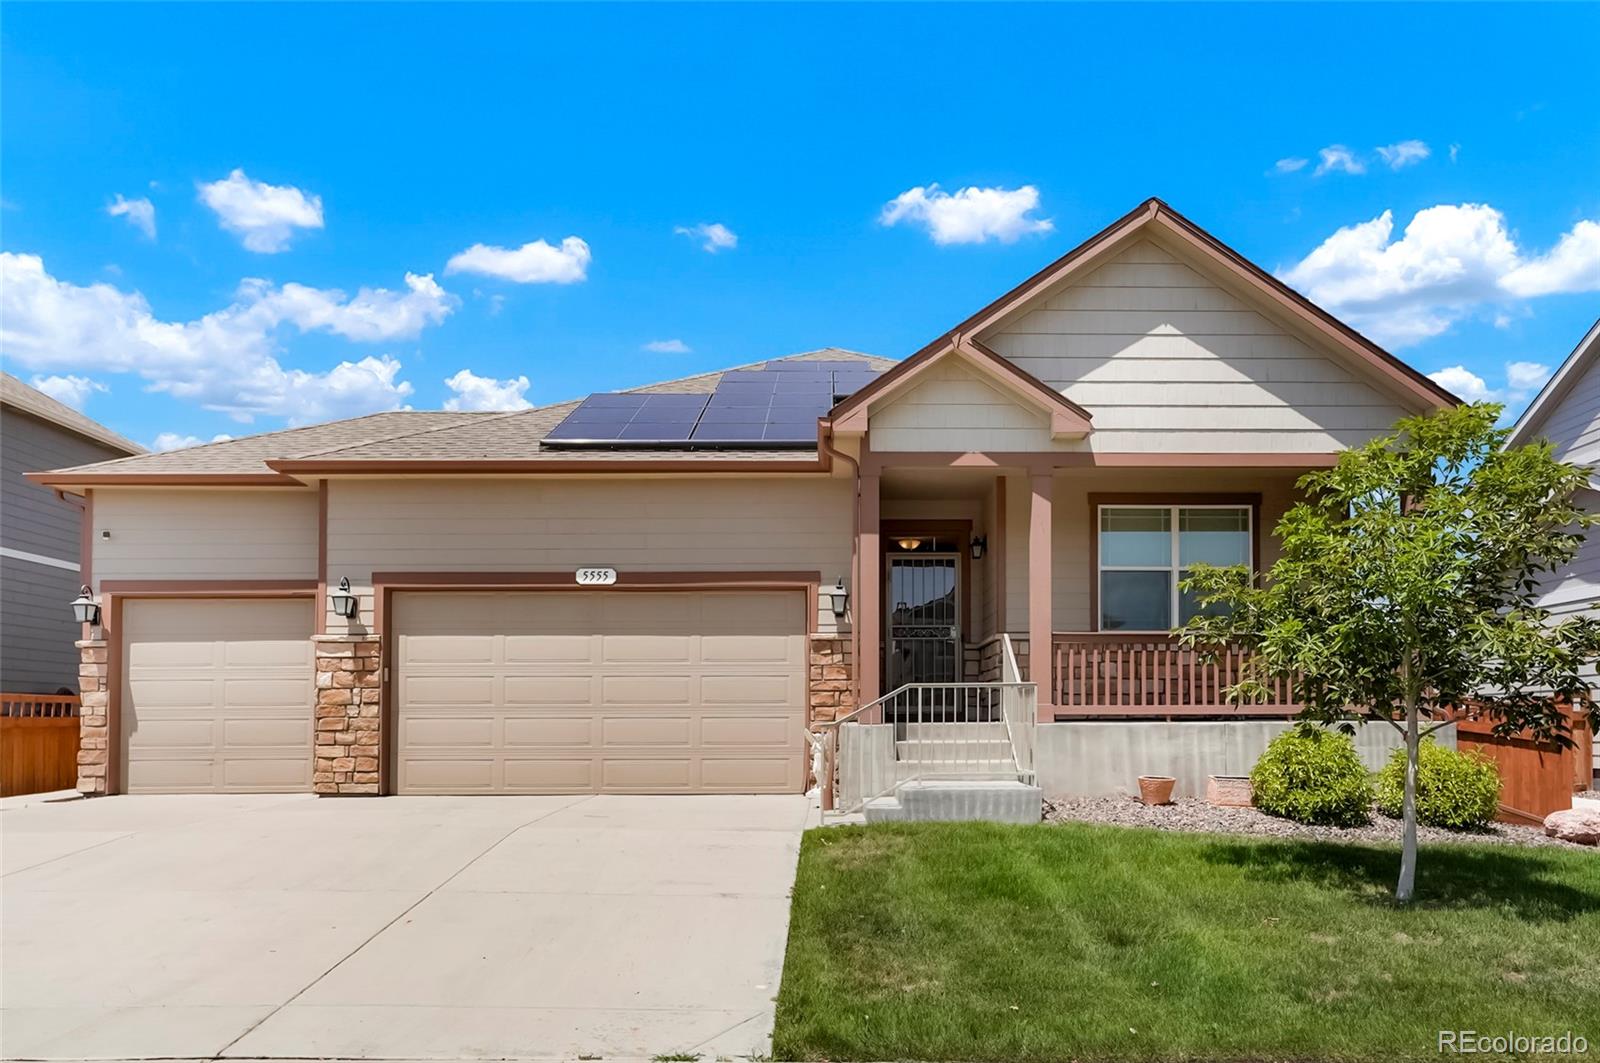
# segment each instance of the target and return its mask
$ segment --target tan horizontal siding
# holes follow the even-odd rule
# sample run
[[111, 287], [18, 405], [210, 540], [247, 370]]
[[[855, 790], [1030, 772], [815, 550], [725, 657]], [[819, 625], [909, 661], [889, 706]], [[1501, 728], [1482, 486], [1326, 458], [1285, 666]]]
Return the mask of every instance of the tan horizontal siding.
[[318, 504], [315, 490], [267, 489], [166, 490], [98, 488], [93, 492], [93, 574], [96, 580], [141, 580], [314, 579], [317, 575], [318, 537]]
[[[685, 482], [681, 480], [485, 481], [403, 480], [332, 482], [329, 493], [328, 558], [330, 583], [347, 576], [362, 595], [362, 624], [372, 624], [372, 573], [380, 571], [550, 572], [592, 565], [638, 572], [705, 571], [818, 571], [826, 585], [851, 571], [851, 487], [848, 479], [806, 479]], [[816, 631], [833, 631], [837, 627], [826, 595], [819, 603]]]

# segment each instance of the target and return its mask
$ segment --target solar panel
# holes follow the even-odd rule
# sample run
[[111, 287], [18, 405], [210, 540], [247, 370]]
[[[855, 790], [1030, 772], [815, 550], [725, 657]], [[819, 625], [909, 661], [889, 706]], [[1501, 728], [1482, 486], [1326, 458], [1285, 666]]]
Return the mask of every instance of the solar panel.
[[712, 394], [598, 394], [589, 396], [544, 438], [551, 445], [590, 446], [808, 446], [816, 441], [817, 423], [837, 402], [870, 383], [880, 373], [858, 361], [807, 360], [770, 362], [761, 368], [724, 372]]

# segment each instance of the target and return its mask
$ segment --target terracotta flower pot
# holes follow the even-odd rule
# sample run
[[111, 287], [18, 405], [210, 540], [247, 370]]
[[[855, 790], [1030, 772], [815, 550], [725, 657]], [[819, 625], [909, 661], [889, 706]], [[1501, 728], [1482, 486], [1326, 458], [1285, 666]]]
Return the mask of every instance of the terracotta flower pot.
[[1162, 805], [1171, 803], [1176, 781], [1174, 777], [1143, 775], [1138, 777], [1141, 799], [1145, 805]]
[[1210, 805], [1222, 807], [1253, 807], [1253, 787], [1249, 776], [1212, 775], [1208, 778], [1207, 791], [1207, 801]]

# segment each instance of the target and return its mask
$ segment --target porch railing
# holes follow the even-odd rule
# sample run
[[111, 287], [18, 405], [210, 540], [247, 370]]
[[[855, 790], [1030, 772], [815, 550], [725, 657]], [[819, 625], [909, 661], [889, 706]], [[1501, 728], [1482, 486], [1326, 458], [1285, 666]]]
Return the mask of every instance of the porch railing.
[[1183, 646], [1175, 637], [1156, 635], [1121, 635], [1113, 633], [1055, 633], [1053, 640], [1053, 688], [1056, 717], [1182, 718], [1187, 717], [1289, 717], [1301, 711], [1287, 680], [1269, 683], [1269, 697], [1262, 702], [1233, 705], [1226, 698], [1226, 690], [1241, 680], [1246, 652], [1231, 648], [1212, 658]]
[[843, 814], [858, 811], [870, 800], [890, 794], [902, 783], [920, 779], [986, 779], [1033, 780], [1038, 688], [1031, 682], [906, 684], [841, 718], [818, 725], [822, 770], [819, 780], [824, 810]]

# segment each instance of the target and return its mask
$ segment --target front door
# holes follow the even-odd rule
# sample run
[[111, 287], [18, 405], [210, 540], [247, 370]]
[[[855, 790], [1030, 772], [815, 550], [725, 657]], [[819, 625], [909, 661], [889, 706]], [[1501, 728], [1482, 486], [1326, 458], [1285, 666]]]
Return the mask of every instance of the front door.
[[959, 627], [959, 555], [929, 553], [914, 555], [889, 555], [887, 570], [888, 690], [910, 683], [955, 683], [961, 678], [961, 635]]

